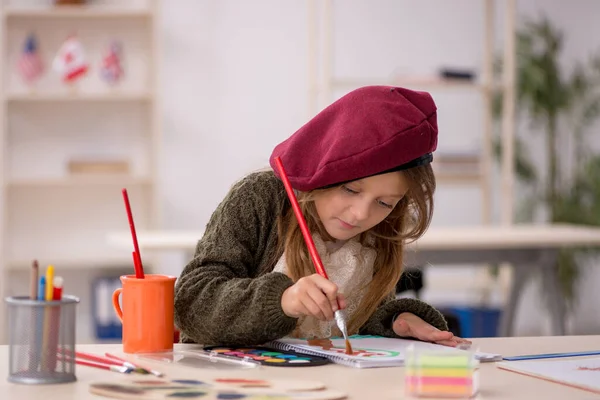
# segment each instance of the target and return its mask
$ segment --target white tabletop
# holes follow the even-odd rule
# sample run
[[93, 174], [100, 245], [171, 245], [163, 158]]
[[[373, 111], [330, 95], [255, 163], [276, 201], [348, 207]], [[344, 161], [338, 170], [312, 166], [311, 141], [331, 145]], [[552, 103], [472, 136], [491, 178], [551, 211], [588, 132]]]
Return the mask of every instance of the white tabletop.
[[[257, 369], [228, 371], [226, 376], [252, 378], [291, 379], [318, 380], [326, 384], [328, 388], [344, 391], [349, 394], [348, 399], [368, 399], [387, 400], [403, 398], [404, 388], [403, 381], [404, 369], [400, 368], [357, 369], [336, 365], [329, 365], [317, 367], [293, 368], [270, 367], [262, 366]], [[492, 363], [481, 365], [480, 377], [481, 381], [479, 398], [484, 399], [565, 399], [573, 400], [597, 398], [592, 394], [585, 391], [499, 369]], [[103, 398], [88, 393], [89, 383], [97, 381], [111, 382], [131, 378], [120, 374], [88, 367], [78, 366], [76, 370], [78, 379], [75, 383], [56, 385], [32, 386], [9, 383], [6, 379], [8, 372], [8, 346], [0, 346], [0, 391], [2, 399], [36, 400], [97, 399]], [[474, 339], [474, 344], [482, 351], [513, 355], [570, 351], [598, 350], [600, 346], [600, 336], [565, 336], [561, 337], [497, 338]], [[223, 372], [186, 367], [177, 367], [153, 362], [146, 364], [160, 370], [172, 379], [199, 379], [210, 377], [223, 376]], [[77, 350], [102, 355], [107, 351], [122, 355], [120, 345], [80, 345]]]
[[[565, 225], [517, 224], [508, 226], [491, 225], [487, 226], [431, 227], [423, 237], [416, 242], [408, 246], [420, 250], [466, 250], [489, 249], [522, 249], [570, 246], [577, 246], [600, 245], [600, 228], [572, 225]], [[139, 231], [137, 234], [140, 247], [147, 250], [181, 250], [192, 251], [203, 234], [200, 230]], [[132, 246], [131, 234], [127, 232], [117, 232], [109, 235], [107, 239], [111, 245], [128, 248]]]

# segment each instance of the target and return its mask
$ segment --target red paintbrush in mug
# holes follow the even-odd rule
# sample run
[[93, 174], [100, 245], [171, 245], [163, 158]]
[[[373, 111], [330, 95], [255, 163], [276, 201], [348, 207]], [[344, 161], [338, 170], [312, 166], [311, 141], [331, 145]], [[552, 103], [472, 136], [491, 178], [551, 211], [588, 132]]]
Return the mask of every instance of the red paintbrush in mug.
[[136, 278], [140, 279], [144, 279], [144, 275], [143, 266], [140, 253], [135, 226], [131, 209], [127, 190], [123, 187], [122, 192], [124, 201], [128, 217], [134, 248], [133, 256], [134, 262], [134, 266]]

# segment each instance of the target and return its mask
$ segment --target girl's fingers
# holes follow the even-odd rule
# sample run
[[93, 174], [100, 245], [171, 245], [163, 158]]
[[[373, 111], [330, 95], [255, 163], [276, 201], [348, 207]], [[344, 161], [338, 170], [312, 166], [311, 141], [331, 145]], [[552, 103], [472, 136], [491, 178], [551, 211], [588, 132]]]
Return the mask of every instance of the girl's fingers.
[[394, 322], [393, 329], [394, 331], [398, 336], [403, 337], [411, 336], [411, 331], [410, 326], [408, 322], [402, 319], [398, 319]]
[[[333, 318], [333, 312], [338, 310], [338, 287], [332, 282], [325, 278], [324, 278], [317, 274], [316, 274], [311, 277], [313, 277], [312, 281], [314, 284], [313, 288], [311, 288], [310, 287], [308, 291], [319, 306], [323, 308], [326, 307], [331, 311], [331, 318]], [[321, 297], [312, 289], [316, 289], [320, 292], [322, 296], [325, 296], [329, 304], [326, 306], [322, 303]], [[323, 311], [327, 317], [330, 313], [325, 310]]]
[[453, 347], [459, 347], [462, 349], [469, 349], [472, 344], [472, 342], [468, 340], [457, 337], [453, 337], [453, 338], [449, 340], [446, 340], [434, 341], [438, 344], [440, 344]]
[[325, 320], [325, 316], [321, 310], [319, 306], [309, 295], [305, 294], [301, 299], [301, 304], [305, 307], [307, 311], [306, 315], [311, 315], [315, 317], [320, 320]]
[[[312, 300], [319, 308], [321, 313], [326, 320], [330, 320], [334, 318], [334, 310], [329, 298], [316, 286], [308, 289], [307, 294]], [[337, 303], [335, 308], [337, 311]]]
[[452, 340], [454, 336], [453, 336], [452, 332], [447, 331], [443, 331], [436, 330], [428, 332], [423, 336], [425, 336], [424, 340], [435, 341], [448, 340]]
[[450, 347], [456, 347], [458, 344], [458, 342], [454, 340], [442, 340], [440, 341], [435, 341], [436, 344], [442, 345]]
[[341, 309], [345, 309], [347, 307], [347, 303], [345, 298], [343, 294], [339, 293], [338, 292], [337, 300], [339, 305]]

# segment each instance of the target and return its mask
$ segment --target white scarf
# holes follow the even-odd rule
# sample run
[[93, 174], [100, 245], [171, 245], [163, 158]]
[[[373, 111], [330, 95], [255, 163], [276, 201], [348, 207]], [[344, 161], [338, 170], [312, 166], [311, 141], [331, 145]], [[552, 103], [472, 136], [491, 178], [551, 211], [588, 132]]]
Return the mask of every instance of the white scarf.
[[[366, 291], [366, 287], [372, 280], [374, 263], [376, 256], [376, 250], [361, 245], [356, 237], [341, 244], [333, 242], [324, 242], [316, 232], [312, 237], [324, 267], [330, 280], [338, 286], [338, 292], [344, 295], [347, 305], [346, 311], [348, 320], [357, 312], [360, 303]], [[328, 321], [321, 321], [311, 316], [304, 316], [299, 319], [296, 328], [290, 336], [309, 339], [318, 338], [326, 338], [342, 335], [334, 320]], [[273, 271], [287, 274], [285, 251], [275, 266]]]

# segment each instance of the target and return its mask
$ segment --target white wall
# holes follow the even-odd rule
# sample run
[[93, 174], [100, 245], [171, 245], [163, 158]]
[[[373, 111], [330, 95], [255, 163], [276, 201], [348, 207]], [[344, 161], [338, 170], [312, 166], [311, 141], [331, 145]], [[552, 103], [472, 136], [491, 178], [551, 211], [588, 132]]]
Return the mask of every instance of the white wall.
[[[247, 172], [267, 165], [268, 157], [274, 145], [291, 134], [305, 122], [308, 116], [307, 61], [307, 2], [303, 0], [256, 0], [249, 2], [226, 0], [218, 1], [178, 0], [163, 3], [164, 58], [163, 65], [164, 114], [163, 194], [164, 228], [202, 228], [213, 210], [233, 182]], [[483, 52], [483, 4], [470, 0], [451, 1], [347, 0], [334, 2], [336, 30], [334, 72], [337, 77], [374, 78], [384, 79], [395, 71], [410, 73], [432, 73], [441, 65], [472, 67], [479, 71]], [[535, 16], [543, 9], [559, 27], [566, 30], [564, 62], [568, 66], [574, 58], [580, 59], [600, 45], [599, 30], [594, 17], [600, 14], [600, 2], [589, 0], [566, 2], [559, 0], [520, 0], [518, 6], [519, 14]], [[468, 143], [477, 136], [481, 121], [477, 94], [454, 94], [434, 93], [440, 107], [440, 134], [439, 151], [476, 150], [478, 146]], [[477, 193], [467, 189], [440, 187], [434, 224], [441, 225], [479, 223]], [[588, 318], [590, 314], [599, 315], [599, 306], [590, 301], [600, 282], [600, 273], [592, 267], [582, 287], [582, 304], [574, 317], [573, 333], [600, 332], [599, 318]], [[430, 287], [425, 297], [436, 303], [446, 301], [466, 302], [476, 300], [480, 293], [467, 290], [436, 290], [435, 286], [444, 276], [461, 274], [468, 289], [472, 283], [468, 269], [434, 269], [429, 273]], [[517, 334], [542, 334], [546, 332], [546, 322], [541, 313], [535, 285], [528, 288], [520, 310], [517, 327]], [[178, 271], [183, 265], [163, 265], [168, 271]], [[497, 1], [499, 25], [502, 21], [502, 3]], [[498, 25], [498, 42], [502, 41], [502, 26]]]

